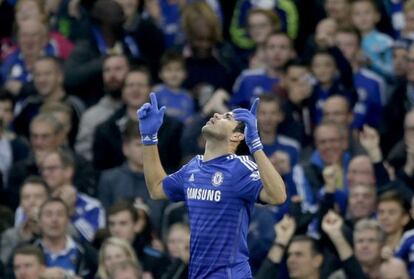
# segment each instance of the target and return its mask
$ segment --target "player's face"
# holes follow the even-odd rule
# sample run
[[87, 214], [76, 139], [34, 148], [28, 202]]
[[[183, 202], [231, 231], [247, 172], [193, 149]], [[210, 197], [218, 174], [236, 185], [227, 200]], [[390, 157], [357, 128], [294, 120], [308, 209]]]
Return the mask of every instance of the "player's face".
[[317, 129], [315, 136], [315, 141], [317, 149], [318, 150], [323, 161], [327, 164], [336, 164], [341, 162], [342, 155], [343, 151], [343, 140], [339, 134], [338, 129], [332, 126], [322, 126]]
[[281, 123], [282, 119], [282, 114], [280, 110], [279, 105], [275, 102], [261, 102], [259, 105], [257, 113], [257, 118], [259, 127], [262, 132], [269, 133], [276, 132], [276, 130], [277, 126]]
[[109, 227], [109, 231], [111, 235], [125, 240], [131, 243], [134, 241], [137, 230], [136, 228], [136, 224], [133, 219], [129, 211], [122, 211], [121, 212], [111, 215], [108, 218]]
[[53, 61], [47, 60], [41, 60], [36, 62], [34, 66], [33, 76], [36, 89], [42, 97], [46, 97], [53, 93], [62, 85], [63, 81], [63, 77], [62, 73], [58, 70]]
[[315, 255], [312, 254], [311, 248], [311, 244], [307, 242], [301, 241], [292, 242], [288, 249], [288, 253], [287, 264], [290, 278], [305, 278], [311, 274], [315, 274], [315, 269], [319, 269], [317, 265], [314, 261]]
[[373, 229], [367, 229], [362, 231], [355, 233], [354, 238], [354, 245], [355, 255], [359, 262], [363, 265], [370, 265], [374, 263], [379, 262], [380, 258], [380, 253], [382, 246], [380, 241], [379, 236], [377, 231]]
[[348, 203], [349, 213], [352, 218], [356, 219], [367, 218], [371, 216], [375, 210], [376, 198], [375, 192], [371, 186], [356, 185], [350, 189], [350, 193]]
[[404, 210], [398, 202], [394, 201], [384, 201], [379, 203], [378, 208], [378, 214], [377, 218], [383, 230], [387, 234], [391, 234], [402, 230], [409, 220], [408, 214]]
[[121, 247], [109, 244], [105, 247], [104, 256], [104, 263], [105, 269], [109, 274], [113, 269], [114, 265], [115, 265], [121, 262], [128, 260], [128, 257], [125, 250], [124, 251]]
[[223, 114], [215, 113], [203, 127], [202, 130], [203, 135], [207, 138], [212, 137], [218, 139], [225, 140], [229, 139], [232, 134], [238, 123], [233, 117], [233, 112], [228, 112]]
[[269, 67], [273, 69], [280, 69], [286, 65], [287, 61], [293, 57], [293, 52], [291, 48], [291, 44], [290, 40], [287, 36], [280, 34], [274, 34], [269, 37], [266, 42], [265, 47], [265, 58], [267, 62]]
[[13, 263], [13, 267], [16, 279], [36, 279], [40, 278], [40, 276], [44, 269], [44, 266], [41, 265], [36, 257], [32, 255], [28, 255], [18, 254], [14, 257]]
[[39, 218], [39, 223], [41, 230], [43, 236], [51, 238], [58, 238], [62, 237], [66, 234], [66, 230], [69, 220], [67, 210], [63, 204], [59, 202], [50, 202], [43, 206]]

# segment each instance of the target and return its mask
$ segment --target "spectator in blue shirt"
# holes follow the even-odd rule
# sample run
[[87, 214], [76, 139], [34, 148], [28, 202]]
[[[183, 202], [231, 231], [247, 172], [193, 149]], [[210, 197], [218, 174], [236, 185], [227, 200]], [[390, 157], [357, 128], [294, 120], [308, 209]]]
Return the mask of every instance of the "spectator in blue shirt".
[[35, 61], [42, 55], [56, 55], [56, 48], [47, 41], [47, 35], [46, 26], [41, 22], [39, 20], [29, 19], [20, 24], [17, 37], [18, 41], [18, 48], [5, 59], [0, 69], [0, 84], [5, 85], [7, 89], [16, 95], [19, 93], [24, 83], [30, 82], [32, 80], [32, 76], [31, 72]]
[[264, 55], [267, 62], [266, 67], [264, 68], [243, 71], [236, 81], [233, 87], [233, 96], [231, 100], [231, 105], [234, 106], [249, 107], [252, 100], [266, 92], [270, 93], [275, 91], [276, 87], [279, 83], [283, 74], [283, 70], [289, 60], [295, 57], [292, 40], [285, 34], [280, 32], [274, 32], [266, 39], [265, 46]]
[[352, 69], [350, 65], [339, 49], [332, 45], [327, 49], [319, 50], [314, 55], [312, 59], [311, 66], [312, 71], [317, 81], [313, 88], [313, 93], [312, 97], [314, 101], [315, 109], [315, 123], [319, 123], [322, 119], [322, 111], [323, 105], [327, 98], [334, 95], [341, 95], [346, 97], [351, 105], [352, 107], [357, 99], [356, 93], [353, 88]]
[[161, 59], [160, 79], [164, 82], [154, 90], [159, 104], [167, 107], [166, 114], [182, 122], [186, 122], [195, 112], [194, 105], [194, 101], [187, 91], [182, 88], [182, 85], [187, 75], [185, 61], [181, 54], [170, 52], [166, 52]]
[[384, 244], [389, 250], [394, 252], [398, 246], [405, 230], [405, 228], [408, 224], [410, 220], [409, 211], [408, 213], [409, 206], [400, 193], [394, 190], [389, 191], [385, 192], [378, 198], [377, 215], [378, 221], [381, 227], [385, 234], [385, 242]]
[[352, 3], [352, 22], [359, 32], [361, 32], [362, 38], [362, 49], [368, 60], [371, 69], [383, 76], [389, 78], [392, 74], [392, 49], [393, 39], [389, 36], [377, 30], [376, 25], [379, 21], [381, 16], [374, 0], [359, 0]]
[[69, 209], [71, 223], [76, 230], [80, 240], [88, 242], [93, 240], [97, 230], [105, 226], [105, 214], [100, 202], [97, 200], [85, 194], [78, 192], [74, 185], [72, 183], [74, 172], [74, 159], [67, 151], [61, 150], [57, 150], [47, 154], [41, 164], [41, 173], [48, 186], [53, 197], [59, 197], [64, 200]]
[[45, 261], [47, 267], [53, 267], [58, 268], [68, 274], [73, 275], [77, 275], [85, 279], [93, 279], [97, 268], [97, 254], [95, 250], [86, 244], [81, 245], [66, 233], [70, 220], [70, 213], [66, 203], [59, 198], [53, 198], [48, 200], [40, 207], [39, 216], [39, 224], [41, 232], [41, 237], [34, 242], [34, 245], [40, 247], [43, 252]]
[[339, 48], [352, 66], [354, 86], [358, 94], [358, 101], [354, 107], [354, 117], [352, 125], [352, 128], [360, 130], [365, 123], [373, 127], [378, 127], [381, 119], [383, 107], [386, 97], [386, 83], [382, 77], [362, 65], [361, 48], [361, 37], [359, 33], [356, 29], [346, 28], [338, 30], [336, 37], [336, 43]]
[[269, 157], [276, 151], [282, 151], [288, 154], [290, 163], [290, 167], [292, 167], [298, 163], [299, 159], [300, 145], [297, 141], [293, 139], [278, 133], [278, 127], [285, 117], [279, 99], [271, 95], [262, 95], [260, 98], [261, 102], [258, 109], [258, 122], [259, 130], [263, 145], [265, 154]]

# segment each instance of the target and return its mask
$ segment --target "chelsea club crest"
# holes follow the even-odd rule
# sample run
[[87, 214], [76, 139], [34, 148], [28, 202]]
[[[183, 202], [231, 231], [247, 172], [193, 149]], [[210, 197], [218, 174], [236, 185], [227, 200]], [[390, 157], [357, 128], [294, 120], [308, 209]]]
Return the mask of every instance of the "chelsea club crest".
[[217, 187], [218, 186], [220, 186], [223, 182], [223, 174], [220, 172], [215, 172], [215, 173], [212, 178], [212, 184]]

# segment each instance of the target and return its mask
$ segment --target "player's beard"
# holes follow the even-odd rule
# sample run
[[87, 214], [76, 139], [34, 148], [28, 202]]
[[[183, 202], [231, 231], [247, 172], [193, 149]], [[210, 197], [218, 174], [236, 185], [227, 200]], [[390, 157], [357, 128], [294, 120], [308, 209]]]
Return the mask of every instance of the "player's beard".
[[201, 131], [203, 136], [205, 140], [223, 140], [227, 137], [226, 136], [217, 132], [217, 128], [215, 127], [204, 125], [206, 126], [203, 126]]

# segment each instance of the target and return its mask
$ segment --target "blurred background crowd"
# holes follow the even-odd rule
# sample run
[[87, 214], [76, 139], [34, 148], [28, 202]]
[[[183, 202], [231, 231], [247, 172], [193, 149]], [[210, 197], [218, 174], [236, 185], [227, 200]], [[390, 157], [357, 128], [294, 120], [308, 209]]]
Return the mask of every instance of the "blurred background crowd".
[[260, 97], [258, 124], [264, 150], [286, 183], [288, 199], [283, 205], [270, 207], [257, 206], [251, 218], [248, 241], [254, 278], [414, 278], [414, 45], [414, 0], [68, 0], [0, 0], [0, 278], [187, 278], [189, 235], [187, 210], [184, 204], [150, 200], [143, 174], [142, 147], [136, 115], [137, 108], [147, 101], [150, 91], [155, 92], [160, 105], [167, 106], [164, 123], [159, 133], [159, 149], [162, 162], [168, 173], [176, 171], [192, 157], [203, 152], [204, 141], [200, 129], [215, 112], [222, 113], [237, 107], [249, 107], [253, 99]]

